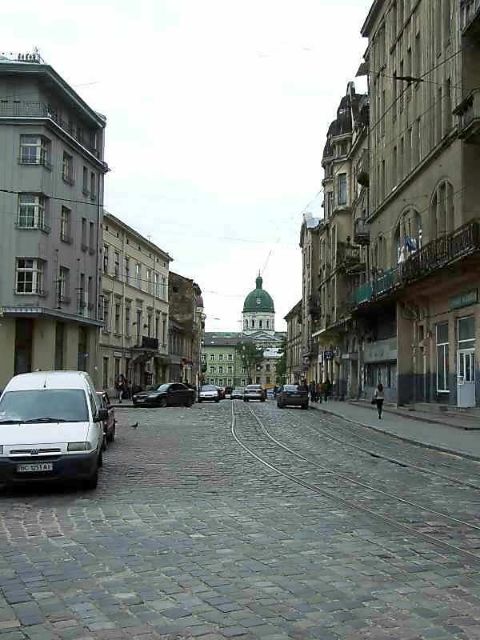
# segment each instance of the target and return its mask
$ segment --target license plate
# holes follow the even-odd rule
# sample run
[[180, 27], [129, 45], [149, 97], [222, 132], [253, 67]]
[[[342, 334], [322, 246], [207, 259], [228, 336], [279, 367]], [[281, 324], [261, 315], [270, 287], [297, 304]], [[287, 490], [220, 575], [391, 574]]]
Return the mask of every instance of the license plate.
[[53, 463], [37, 463], [33, 464], [17, 464], [17, 472], [22, 473], [36, 472], [51, 471], [53, 470]]

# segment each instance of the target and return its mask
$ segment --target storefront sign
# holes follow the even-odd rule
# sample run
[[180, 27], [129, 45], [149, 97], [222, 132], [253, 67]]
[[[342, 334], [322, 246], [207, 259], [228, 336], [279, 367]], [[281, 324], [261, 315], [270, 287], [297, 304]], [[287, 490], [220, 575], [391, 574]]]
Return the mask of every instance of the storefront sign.
[[365, 344], [364, 349], [364, 362], [380, 362], [395, 361], [397, 358], [397, 338], [391, 338], [389, 339], [383, 340]]
[[473, 289], [453, 297], [449, 298], [449, 309], [456, 309], [478, 303], [478, 289]]

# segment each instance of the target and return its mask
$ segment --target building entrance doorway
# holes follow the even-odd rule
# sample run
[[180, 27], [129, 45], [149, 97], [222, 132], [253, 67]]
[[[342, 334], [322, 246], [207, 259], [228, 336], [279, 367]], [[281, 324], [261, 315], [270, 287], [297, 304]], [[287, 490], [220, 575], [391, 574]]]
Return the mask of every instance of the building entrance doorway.
[[467, 350], [460, 350], [457, 354], [457, 403], [459, 407], [475, 407], [475, 349], [469, 349]]

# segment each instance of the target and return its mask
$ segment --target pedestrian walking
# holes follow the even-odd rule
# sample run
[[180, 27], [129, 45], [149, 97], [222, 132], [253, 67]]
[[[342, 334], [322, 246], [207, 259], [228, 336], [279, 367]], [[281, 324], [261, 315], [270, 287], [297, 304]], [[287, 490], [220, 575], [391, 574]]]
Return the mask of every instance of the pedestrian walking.
[[310, 401], [312, 402], [316, 402], [316, 383], [315, 381], [311, 381], [309, 385]]
[[118, 395], [119, 403], [121, 404], [124, 396], [127, 390], [127, 383], [125, 378], [123, 374], [120, 374], [117, 379], [116, 383], [116, 387], [118, 391]]
[[321, 404], [322, 402], [322, 385], [321, 383], [317, 383], [316, 388], [316, 398]]
[[328, 377], [327, 377], [323, 384], [323, 391], [324, 401], [327, 402], [331, 392], [332, 385]]
[[375, 390], [372, 403], [377, 405], [378, 418], [381, 419], [382, 415], [384, 399], [383, 385], [380, 382]]

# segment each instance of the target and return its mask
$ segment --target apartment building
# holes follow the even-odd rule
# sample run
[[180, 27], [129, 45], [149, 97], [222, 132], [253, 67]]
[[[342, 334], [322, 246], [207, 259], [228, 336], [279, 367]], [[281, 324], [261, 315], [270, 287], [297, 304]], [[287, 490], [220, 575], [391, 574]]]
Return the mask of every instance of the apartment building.
[[336, 396], [357, 395], [358, 379], [358, 347], [352, 327], [351, 308], [349, 302], [354, 290], [366, 278], [367, 260], [367, 251], [358, 243], [364, 230], [366, 214], [365, 179], [365, 167], [367, 151], [368, 99], [366, 95], [356, 93], [354, 84], [350, 82], [340, 102], [335, 120], [330, 124], [322, 157], [324, 198], [324, 220], [304, 217], [301, 233], [301, 243], [303, 258], [302, 327], [303, 341], [303, 373], [307, 380], [321, 381], [328, 378], [334, 385]]
[[238, 333], [219, 332], [215, 333], [205, 333], [201, 357], [203, 367], [203, 382], [206, 384], [212, 384], [220, 386], [244, 387], [248, 382], [248, 373], [242, 362], [239, 354], [237, 350], [237, 346], [241, 338]]
[[369, 40], [366, 56], [370, 93], [369, 164], [369, 205], [367, 218], [370, 240], [370, 268], [366, 283], [358, 287], [353, 296], [353, 316], [356, 320], [364, 363], [362, 376], [363, 392], [367, 397], [380, 380], [386, 388], [388, 398], [401, 404], [426, 402], [465, 407], [480, 405], [479, 343], [480, 339], [480, 307], [478, 299], [480, 255], [479, 210], [480, 184], [476, 177], [480, 163], [480, 71], [479, 0], [406, 1], [374, 0], [361, 32]]
[[194, 385], [198, 385], [200, 379], [201, 369], [200, 361], [201, 357], [201, 350], [205, 324], [202, 293], [197, 283], [190, 279], [170, 271], [169, 278], [169, 303], [170, 311], [169, 334], [169, 372], [171, 381], [179, 381]]
[[302, 340], [302, 322], [303, 318], [302, 309], [302, 299], [286, 314], [284, 318], [287, 324], [286, 349], [286, 383], [296, 383], [300, 382], [303, 376], [303, 363]]
[[98, 331], [102, 323], [99, 311], [99, 250], [104, 182], [104, 176], [108, 169], [104, 159], [104, 135], [106, 119], [86, 103], [51, 66], [44, 63], [38, 53], [14, 56], [0, 56], [0, 234], [2, 238], [2, 265], [0, 283], [0, 348], [2, 355], [0, 363], [0, 386], [4, 386], [12, 375], [34, 370], [77, 369], [88, 371], [98, 383]]
[[143, 387], [169, 381], [169, 265], [172, 260], [168, 253], [157, 246], [111, 213], [104, 212], [102, 244], [102, 289], [101, 300], [103, 325], [100, 336], [101, 382], [104, 389], [113, 389], [119, 374], [123, 374], [132, 385]]

